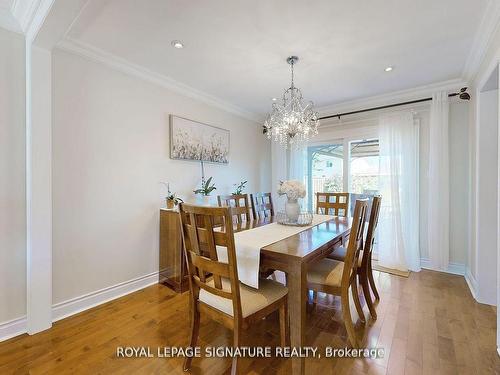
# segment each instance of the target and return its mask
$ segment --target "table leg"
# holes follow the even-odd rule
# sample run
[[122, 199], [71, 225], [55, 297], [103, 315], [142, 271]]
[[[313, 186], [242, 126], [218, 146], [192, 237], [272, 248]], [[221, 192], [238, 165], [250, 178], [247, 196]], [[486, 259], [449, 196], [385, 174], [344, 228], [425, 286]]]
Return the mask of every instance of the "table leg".
[[[298, 348], [303, 347], [305, 343], [306, 306], [305, 295], [306, 297], [307, 277], [307, 271], [304, 263], [298, 262], [292, 266], [287, 276], [287, 280], [289, 292], [288, 295], [288, 304], [290, 327], [290, 336], [291, 346]], [[305, 362], [304, 358], [292, 358], [292, 374], [296, 375], [305, 373]]]

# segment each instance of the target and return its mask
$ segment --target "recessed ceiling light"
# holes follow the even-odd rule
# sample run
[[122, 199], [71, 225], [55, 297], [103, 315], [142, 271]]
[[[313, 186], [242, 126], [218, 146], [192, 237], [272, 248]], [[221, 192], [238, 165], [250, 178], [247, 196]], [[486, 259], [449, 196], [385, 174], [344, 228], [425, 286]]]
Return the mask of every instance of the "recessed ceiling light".
[[277, 98], [273, 97], [275, 98], [272, 98], [272, 101], [277, 101]]
[[393, 70], [393, 66], [389, 66], [385, 68], [385, 72], [389, 72]]
[[171, 43], [171, 45], [175, 48], [180, 49], [184, 47], [183, 43], [177, 40], [173, 40]]

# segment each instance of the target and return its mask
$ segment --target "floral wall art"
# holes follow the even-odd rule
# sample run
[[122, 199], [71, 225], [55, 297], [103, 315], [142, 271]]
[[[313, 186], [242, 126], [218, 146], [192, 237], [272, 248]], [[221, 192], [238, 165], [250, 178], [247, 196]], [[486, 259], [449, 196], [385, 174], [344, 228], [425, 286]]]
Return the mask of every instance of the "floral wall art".
[[227, 164], [229, 161], [229, 152], [230, 134], [228, 130], [223, 129], [173, 115], [170, 115], [170, 157], [173, 159], [204, 161], [209, 162]]

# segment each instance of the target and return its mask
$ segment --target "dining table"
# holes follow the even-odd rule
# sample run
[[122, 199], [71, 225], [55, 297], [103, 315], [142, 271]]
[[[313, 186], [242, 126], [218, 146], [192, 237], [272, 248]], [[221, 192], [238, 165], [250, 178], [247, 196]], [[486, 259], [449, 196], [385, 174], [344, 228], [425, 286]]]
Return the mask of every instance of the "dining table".
[[[285, 273], [288, 290], [288, 306], [290, 330], [290, 346], [297, 349], [305, 347], [307, 287], [307, 271], [309, 265], [329, 255], [338, 247], [344, 244], [350, 233], [352, 218], [333, 216], [319, 224], [306, 227], [300, 232], [261, 247], [260, 252], [260, 269], [278, 270]], [[248, 230], [252, 230], [265, 225], [276, 223], [276, 217], [268, 217], [235, 224], [234, 233]], [[301, 357], [292, 357], [292, 374], [305, 374], [305, 359]]]

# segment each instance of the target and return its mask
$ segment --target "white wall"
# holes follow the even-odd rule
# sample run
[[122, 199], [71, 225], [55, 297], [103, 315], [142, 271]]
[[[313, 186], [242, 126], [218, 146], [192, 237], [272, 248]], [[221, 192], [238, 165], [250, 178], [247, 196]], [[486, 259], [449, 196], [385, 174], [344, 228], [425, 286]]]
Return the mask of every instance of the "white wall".
[[27, 333], [33, 334], [49, 328], [52, 323], [52, 229], [51, 160], [52, 151], [51, 142], [52, 116], [52, 56], [50, 51], [36, 47], [27, 47], [27, 60], [30, 64], [30, 68], [26, 73], [29, 84], [27, 88], [27, 115], [26, 128], [29, 135], [27, 145], [27, 222], [27, 256], [30, 261], [27, 265]]
[[478, 209], [477, 242], [477, 297], [480, 302], [496, 305], [497, 267], [497, 210], [498, 188], [498, 89], [480, 93], [480, 123], [478, 137], [478, 147], [477, 157], [479, 162], [477, 199]]
[[24, 316], [26, 312], [26, 215], [25, 192], [25, 84], [24, 38], [20, 35], [0, 29], [0, 169], [0, 323]]
[[449, 119], [450, 188], [450, 262], [462, 265], [466, 265], [470, 229], [468, 219], [469, 185], [470, 175], [470, 171], [468, 162], [469, 158], [469, 151], [468, 136], [469, 130], [468, 126], [470, 106], [468, 102], [460, 101], [451, 104]]
[[[479, 153], [481, 152], [480, 141], [480, 125], [482, 96], [481, 92], [490, 79], [492, 74], [497, 70], [500, 62], [500, 28], [496, 26], [496, 31], [491, 37], [488, 42], [488, 48], [482, 59], [481, 63], [471, 80], [472, 103], [469, 119], [469, 143], [470, 153], [469, 164], [471, 168], [471, 188], [469, 212], [470, 212], [470, 233], [469, 252], [467, 262], [467, 269], [466, 278], [473, 294], [481, 303], [481, 298], [478, 281], [481, 277], [482, 281], [486, 279], [492, 280], [496, 279], [496, 283], [490, 287], [496, 288], [496, 299], [500, 301], [500, 260], [499, 247], [490, 250], [495, 251], [497, 264], [495, 269], [491, 269], [487, 272], [481, 271], [479, 266], [481, 251], [478, 247], [479, 237], [479, 232], [477, 228], [480, 222], [478, 202], [480, 198], [479, 192], [481, 188], [479, 171], [482, 166], [480, 163]], [[497, 350], [500, 354], [500, 309], [497, 309]], [[498, 198], [499, 185], [497, 180], [494, 186], [497, 197]], [[494, 157], [500, 165], [500, 158], [498, 154]], [[500, 228], [497, 221], [497, 230], [500, 235]], [[499, 123], [497, 118], [497, 133]], [[495, 242], [498, 246], [498, 236]], [[498, 80], [494, 86], [498, 87]], [[494, 263], [491, 258], [489, 262]], [[498, 221], [498, 213], [496, 217]]]
[[[500, 268], [490, 267], [499, 258], [497, 248], [495, 258], [484, 260], [489, 263], [485, 268], [482, 264], [482, 251], [479, 247], [484, 240], [480, 238], [485, 234], [479, 232], [479, 227], [483, 218], [481, 218], [481, 200], [485, 191], [493, 191], [498, 192], [498, 182], [485, 180], [489, 186], [481, 186], [485, 182], [480, 172], [483, 167], [488, 169], [489, 161], [481, 157], [481, 153], [486, 152], [498, 161], [498, 155], [493, 155], [498, 144], [492, 149], [484, 149], [484, 147], [493, 147], [493, 143], [489, 142], [490, 146], [482, 145], [485, 139], [488, 145], [487, 133], [483, 138], [481, 135], [483, 123], [481, 119], [484, 114], [483, 99], [488, 102], [488, 93], [480, 93], [487, 87], [499, 87], [491, 78], [497, 68], [500, 61], [500, 27], [496, 31], [489, 41], [488, 48], [479, 67], [472, 78], [470, 90], [472, 94], [471, 108], [469, 119], [469, 139], [471, 176], [470, 225], [470, 239], [466, 278], [473, 293], [479, 302], [493, 303], [496, 299], [489, 293], [488, 301], [483, 300], [484, 293], [479, 289], [483, 289], [479, 284], [481, 279], [481, 285], [485, 282], [500, 281], [497, 276]], [[485, 244], [492, 250], [496, 243], [496, 238], [494, 242]], [[498, 324], [498, 341], [500, 345], [500, 324]], [[500, 287], [497, 283], [496, 288], [500, 293]], [[497, 128], [493, 136], [498, 133], [498, 121]], [[500, 309], [499, 311], [498, 322], [500, 323]], [[493, 116], [494, 108], [489, 115]], [[493, 130], [492, 126], [490, 122], [490, 130]], [[490, 288], [496, 287], [490, 284]], [[496, 94], [490, 93], [491, 97]]]
[[233, 183], [248, 179], [248, 192], [270, 189], [271, 162], [269, 141], [263, 136], [258, 125], [191, 99], [60, 50], [55, 50], [53, 56], [54, 119], [52, 140], [53, 150], [53, 302], [57, 303], [128, 280], [158, 271], [158, 233], [159, 207], [163, 205], [164, 188], [159, 185], [159, 181], [169, 181], [173, 190], [189, 200], [193, 200], [192, 190], [200, 183], [200, 163], [169, 160], [169, 112], [231, 130], [230, 165], [206, 165], [206, 174], [214, 177], [217, 187], [216, 193], [229, 193]]

